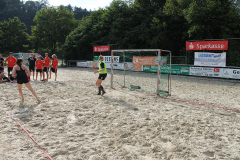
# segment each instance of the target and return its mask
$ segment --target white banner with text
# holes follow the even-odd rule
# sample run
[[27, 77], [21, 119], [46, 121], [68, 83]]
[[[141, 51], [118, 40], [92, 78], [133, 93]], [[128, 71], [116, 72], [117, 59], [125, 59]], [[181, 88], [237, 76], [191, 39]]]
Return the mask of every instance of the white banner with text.
[[195, 54], [194, 65], [199, 66], [207, 66], [222, 67], [226, 67], [226, 52], [220, 53], [216, 53], [200, 52], [195, 52]]

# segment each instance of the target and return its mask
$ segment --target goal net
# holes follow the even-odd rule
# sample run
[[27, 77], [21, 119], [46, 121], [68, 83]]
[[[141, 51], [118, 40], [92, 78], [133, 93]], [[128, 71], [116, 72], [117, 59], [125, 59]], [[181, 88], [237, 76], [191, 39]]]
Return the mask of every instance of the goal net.
[[111, 68], [111, 88], [121, 88], [140, 91], [145, 92], [156, 94], [162, 96], [166, 96], [171, 95], [171, 51], [158, 49], [130, 49], [125, 50], [111, 50], [111, 61], [112, 59]]

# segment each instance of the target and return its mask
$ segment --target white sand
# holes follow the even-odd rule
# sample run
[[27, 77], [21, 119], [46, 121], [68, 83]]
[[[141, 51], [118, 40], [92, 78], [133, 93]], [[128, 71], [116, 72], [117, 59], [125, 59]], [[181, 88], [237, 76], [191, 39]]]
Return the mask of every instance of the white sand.
[[[23, 90], [25, 100], [24, 104], [20, 103], [20, 97], [17, 89], [17, 85], [9, 83], [0, 84], [1, 93], [0, 100], [0, 106], [8, 111], [16, 120], [20, 122], [39, 144], [53, 159], [62, 160], [88, 159], [92, 160], [137, 159], [143, 160], [160, 159], [229, 159], [240, 160], [240, 114], [239, 112], [208, 106], [204, 106], [176, 101], [167, 100], [162, 98], [145, 96], [144, 94], [126, 89], [114, 90], [106, 88], [107, 95], [101, 96], [93, 95], [98, 92], [95, 83], [98, 75], [93, 74], [93, 69], [67, 68], [59, 68], [57, 82], [53, 82], [54, 76], [49, 82], [31, 81], [32, 86], [42, 101], [40, 105], [24, 85]], [[223, 82], [217, 80], [172, 76], [172, 94], [171, 98], [222, 107], [233, 108], [240, 109], [240, 83]], [[3, 160], [43, 160], [48, 159], [44, 153], [12, 119], [4, 112], [0, 109], [0, 159]], [[110, 74], [103, 83], [104, 86], [110, 86]], [[137, 82], [142, 85], [140, 77]]]

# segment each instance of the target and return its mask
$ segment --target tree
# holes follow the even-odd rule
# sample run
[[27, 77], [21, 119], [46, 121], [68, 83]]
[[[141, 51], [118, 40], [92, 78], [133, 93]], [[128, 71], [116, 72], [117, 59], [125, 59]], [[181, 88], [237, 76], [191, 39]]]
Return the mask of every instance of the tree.
[[29, 35], [26, 32], [26, 28], [25, 24], [20, 21], [19, 18], [15, 17], [13, 18], [15, 19], [9, 19], [9, 21], [0, 22], [0, 52], [7, 53], [11, 51], [12, 52], [22, 52], [27, 51], [27, 48], [24, 47], [24, 45], [28, 45], [28, 39]]
[[202, 1], [193, 0], [189, 6], [189, 8], [184, 11], [184, 15], [190, 26], [188, 33], [190, 37], [194, 37], [194, 39], [217, 39], [227, 37], [235, 37], [239, 36], [239, 20], [240, 22], [239, 16], [240, 16], [235, 5], [234, 6], [233, 0], [200, 0]]
[[64, 43], [67, 36], [76, 26], [76, 23], [74, 18], [73, 17], [73, 13], [65, 9], [64, 6], [61, 6], [57, 8], [50, 7], [50, 8], [43, 9], [37, 12], [36, 16], [35, 16], [34, 20], [37, 24], [36, 26], [32, 27], [32, 33], [36, 41], [39, 45], [39, 47], [47, 49], [49, 49], [53, 52], [51, 53], [54, 54], [57, 47], [62, 47], [60, 46]]

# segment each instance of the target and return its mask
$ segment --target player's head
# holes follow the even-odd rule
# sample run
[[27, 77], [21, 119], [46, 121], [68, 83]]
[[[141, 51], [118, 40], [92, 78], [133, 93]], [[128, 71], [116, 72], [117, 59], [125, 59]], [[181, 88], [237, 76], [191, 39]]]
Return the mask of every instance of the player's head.
[[47, 58], [48, 57], [48, 53], [45, 53], [45, 57]]
[[16, 63], [18, 64], [16, 65], [22, 65], [23, 63], [23, 59], [22, 58], [18, 58]]
[[99, 56], [99, 61], [103, 61], [103, 59], [104, 59], [102, 55]]
[[53, 53], [52, 58], [56, 59], [58, 57], [54, 54]]
[[11, 52], [9, 52], [9, 56], [12, 57], [13, 55], [13, 53]]
[[41, 56], [40, 55], [36, 58], [39, 60], [41, 60]]
[[31, 55], [32, 59], [34, 56], [33, 52]]

